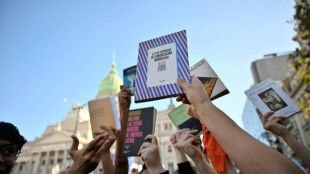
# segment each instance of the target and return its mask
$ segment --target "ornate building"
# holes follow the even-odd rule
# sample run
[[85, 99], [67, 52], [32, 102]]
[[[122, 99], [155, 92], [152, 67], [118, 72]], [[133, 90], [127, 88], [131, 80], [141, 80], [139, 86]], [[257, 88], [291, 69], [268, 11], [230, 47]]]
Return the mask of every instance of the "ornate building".
[[[71, 135], [74, 134], [80, 139], [80, 148], [81, 148], [93, 139], [90, 125], [89, 114], [84, 104], [82, 105], [73, 105], [71, 111], [69, 111], [65, 119], [59, 123], [48, 126], [40, 138], [37, 138], [33, 141], [29, 142], [23, 147], [22, 152], [17, 160], [17, 166], [16, 164], [15, 174], [54, 174], [63, 173], [72, 162], [69, 152], [72, 142]], [[157, 112], [155, 135], [157, 136], [159, 144], [162, 163], [167, 170], [171, 171], [171, 173], [177, 169], [176, 160], [173, 147], [170, 142], [170, 135], [177, 130], [170, 120], [167, 115], [175, 106], [171, 103], [167, 110]], [[120, 91], [120, 87], [122, 81], [117, 74], [115, 67], [115, 63], [113, 63], [109, 74], [101, 81], [96, 98], [113, 95], [118, 103], [117, 93]], [[139, 157], [135, 157], [132, 167], [142, 167], [142, 162]], [[102, 166], [99, 165], [97, 169], [92, 173], [97, 174]], [[111, 149], [113, 154], [115, 151], [115, 142]]]

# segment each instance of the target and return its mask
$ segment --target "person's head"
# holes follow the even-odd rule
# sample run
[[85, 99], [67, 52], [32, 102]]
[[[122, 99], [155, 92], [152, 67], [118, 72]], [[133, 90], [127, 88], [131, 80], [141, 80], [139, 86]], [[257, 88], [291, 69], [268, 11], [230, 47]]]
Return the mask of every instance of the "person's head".
[[27, 141], [19, 132], [18, 130], [13, 124], [4, 122], [0, 122], [0, 174], [9, 174], [14, 166], [16, 159], [22, 148], [22, 147]]

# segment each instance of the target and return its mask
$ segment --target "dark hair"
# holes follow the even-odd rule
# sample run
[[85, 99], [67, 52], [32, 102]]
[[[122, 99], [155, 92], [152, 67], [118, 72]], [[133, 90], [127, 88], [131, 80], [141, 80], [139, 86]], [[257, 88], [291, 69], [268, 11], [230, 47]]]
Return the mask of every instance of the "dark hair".
[[0, 139], [9, 141], [11, 143], [15, 144], [20, 151], [22, 147], [27, 141], [22, 135], [21, 136], [17, 127], [10, 123], [5, 122], [1, 121], [0, 124]]

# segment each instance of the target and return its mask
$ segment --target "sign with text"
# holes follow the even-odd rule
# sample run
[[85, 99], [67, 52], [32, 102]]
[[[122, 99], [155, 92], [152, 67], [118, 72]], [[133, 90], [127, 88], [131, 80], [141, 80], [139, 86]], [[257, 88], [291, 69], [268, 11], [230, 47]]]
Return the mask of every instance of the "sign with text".
[[139, 152], [140, 147], [145, 141], [145, 137], [150, 134], [154, 133], [157, 110], [153, 107], [148, 107], [150, 108], [145, 108], [133, 110], [130, 110], [128, 114], [124, 139], [122, 154], [125, 156], [137, 156], [138, 150]]

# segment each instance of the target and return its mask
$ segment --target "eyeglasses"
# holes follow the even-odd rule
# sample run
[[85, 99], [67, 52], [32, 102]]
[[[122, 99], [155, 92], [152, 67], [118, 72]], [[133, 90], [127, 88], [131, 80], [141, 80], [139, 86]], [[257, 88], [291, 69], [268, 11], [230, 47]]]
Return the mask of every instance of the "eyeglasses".
[[19, 149], [15, 146], [9, 145], [10, 146], [6, 146], [0, 147], [0, 151], [2, 156], [5, 157], [12, 157], [10, 158], [14, 157], [17, 158], [20, 153]]

